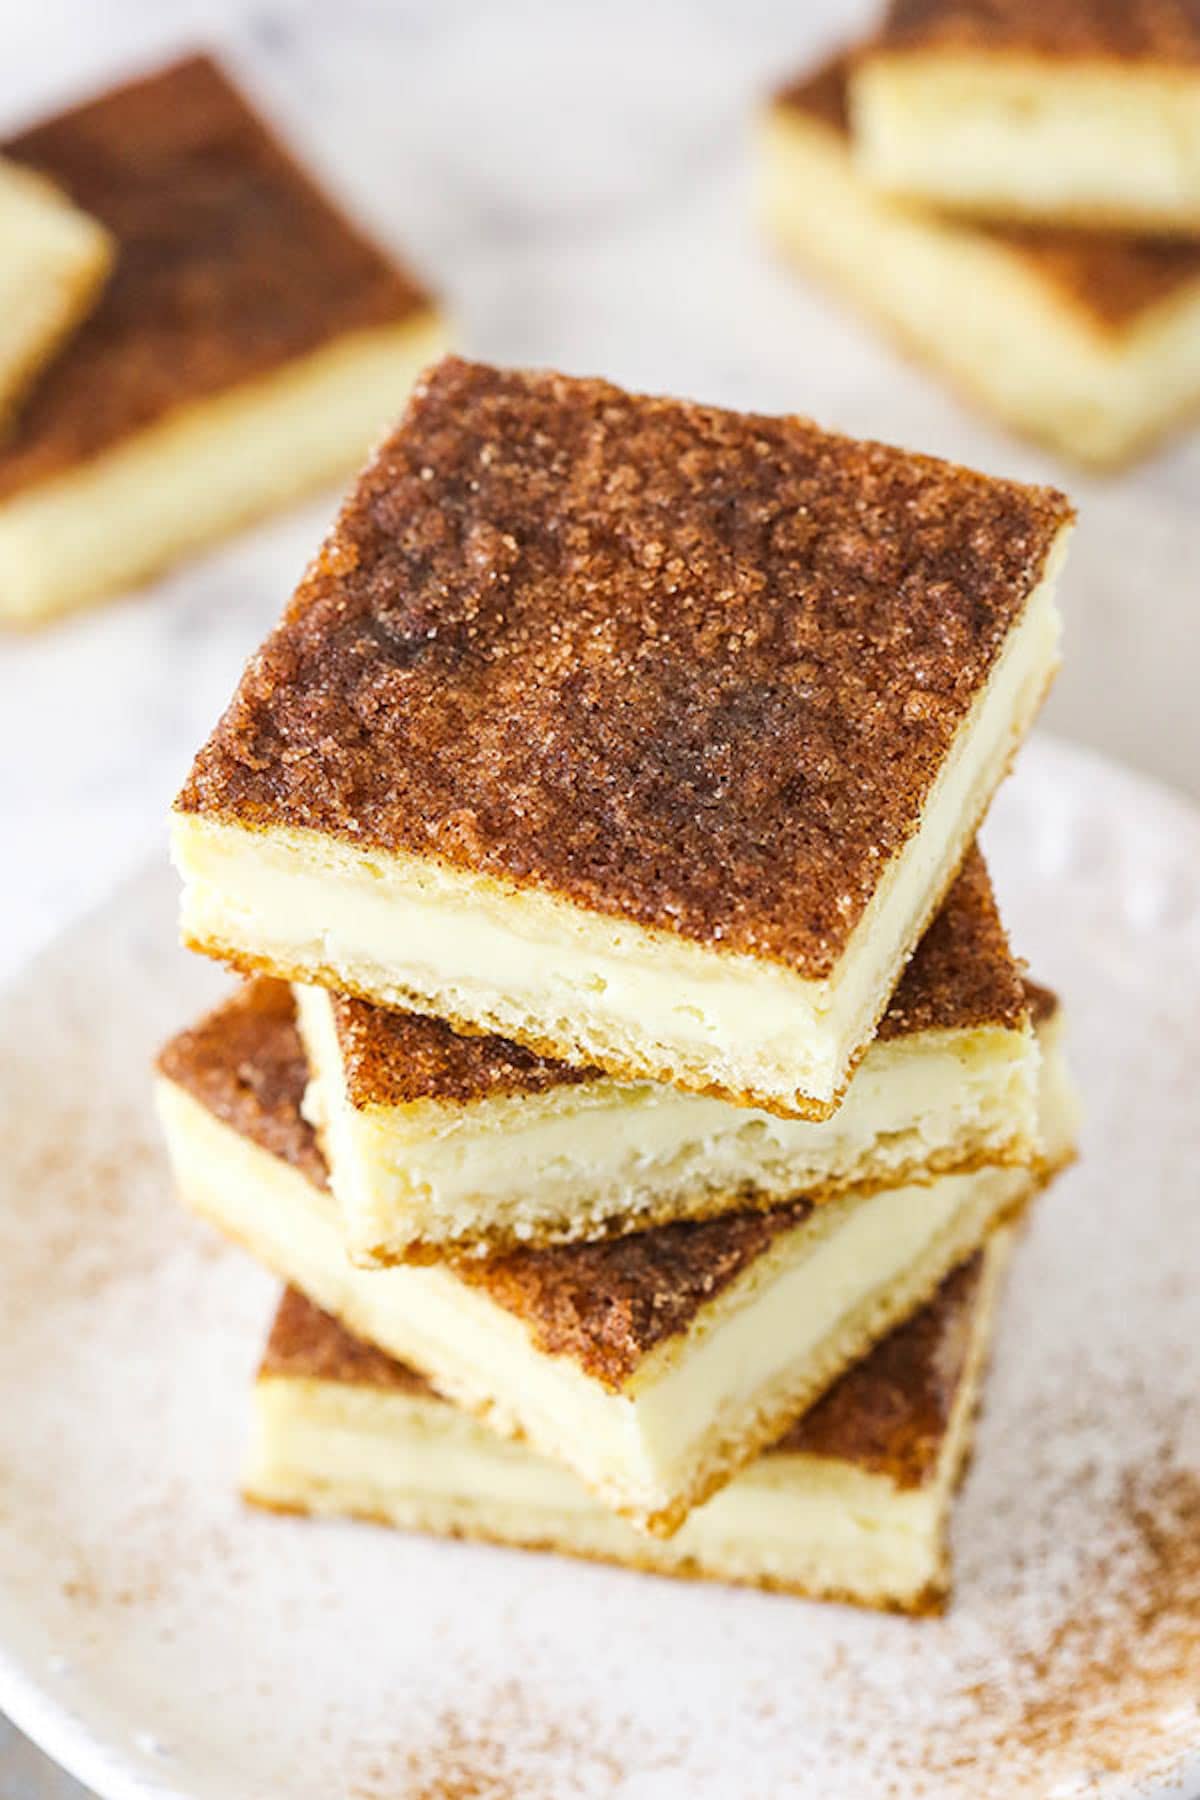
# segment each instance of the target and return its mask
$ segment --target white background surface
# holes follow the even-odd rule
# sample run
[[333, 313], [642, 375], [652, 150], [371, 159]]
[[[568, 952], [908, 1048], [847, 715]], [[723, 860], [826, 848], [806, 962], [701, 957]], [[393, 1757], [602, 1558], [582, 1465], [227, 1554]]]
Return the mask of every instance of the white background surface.
[[[749, 212], [747, 123], [756, 97], [871, 10], [848, 0], [554, 0], [407, 4], [374, 0], [37, 0], [6, 0], [0, 66], [0, 122], [15, 125], [137, 63], [204, 42], [223, 50], [298, 145], [386, 238], [409, 253], [453, 307], [462, 348], [493, 360], [549, 364], [712, 400], [813, 413], [825, 422], [1066, 486], [1081, 504], [1082, 523], [1066, 579], [1070, 657], [1048, 722], [1199, 796], [1200, 435], [1115, 481], [1089, 480], [987, 427], [838, 307], [777, 266], [756, 238]], [[0, 641], [0, 844], [4, 845], [0, 976], [13, 969], [161, 841], [163, 814], [190, 754], [226, 698], [244, 658], [281, 605], [332, 508], [332, 497], [245, 538], [151, 589], [37, 638]], [[0, 1795], [9, 1800], [71, 1793], [0, 1729]]]

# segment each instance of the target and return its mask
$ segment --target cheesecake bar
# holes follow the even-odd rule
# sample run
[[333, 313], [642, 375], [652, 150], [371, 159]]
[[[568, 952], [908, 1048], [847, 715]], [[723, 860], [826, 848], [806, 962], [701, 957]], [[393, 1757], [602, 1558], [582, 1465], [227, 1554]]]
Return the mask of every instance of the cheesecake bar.
[[1200, 244], [1048, 226], [984, 225], [898, 201], [866, 183], [853, 160], [847, 101], [849, 58], [838, 56], [778, 95], [765, 114], [760, 135], [759, 174], [764, 222], [785, 253], [836, 287], [960, 389], [1011, 427], [1080, 462], [1103, 466], [1125, 462], [1200, 407]]
[[1068, 222], [1103, 228], [1200, 236], [1200, 9], [1193, 0], [981, 0], [892, 0], [877, 37], [855, 63], [852, 104], [860, 167], [871, 183], [936, 206], [1005, 219]]
[[7, 429], [11, 413], [33, 379], [93, 303], [112, 261], [112, 240], [101, 224], [73, 205], [51, 182], [0, 156], [0, 429]]
[[351, 471], [404, 398], [416, 373], [442, 346], [433, 303], [411, 278], [346, 219], [300, 168], [213, 60], [197, 55], [27, 129], [2, 147], [12, 163], [54, 183], [109, 232], [117, 248], [113, 273], [95, 309], [41, 378], [0, 451], [0, 620], [34, 622], [156, 573], [184, 553]]
[[828, 1117], [967, 851], [982, 814], [1054, 673], [1060, 630], [1053, 589], [1072, 509], [1057, 492], [1000, 481], [906, 452], [838, 437], [801, 418], [756, 416], [629, 394], [598, 380], [499, 370], [448, 358], [421, 382], [398, 429], [374, 456], [278, 626], [254, 658], [176, 802], [173, 836], [187, 944], [233, 963], [508, 1038], [539, 1054], [790, 1116]]
[[288, 989], [261, 978], [166, 1048], [159, 1063], [158, 1101], [181, 1198], [356, 1335], [421, 1370], [449, 1398], [573, 1470], [609, 1507], [662, 1536], [773, 1440], [847, 1368], [927, 1300], [948, 1272], [980, 1246], [991, 1229], [1023, 1206], [1047, 1166], [1065, 1151], [1071, 1126], [1055, 1097], [1043, 1130], [1042, 1169], [992, 1168], [814, 1205], [804, 1201], [592, 1243], [519, 1250], [497, 1257], [363, 1271], [350, 1264], [315, 1134], [300, 1112], [307, 1070]]
[[597, 1558], [660, 1574], [713, 1579], [909, 1612], [940, 1611], [950, 1590], [949, 1514], [967, 1457], [1009, 1234], [999, 1230], [983, 1250], [947, 1277], [925, 1308], [891, 1334], [667, 1540], [650, 1539], [594, 1500], [573, 1475], [518, 1442], [504, 1441], [447, 1401], [418, 1372], [359, 1341], [295, 1290], [287, 1290], [276, 1315], [254, 1391], [253, 1431], [243, 1487], [248, 1500], [276, 1510], [363, 1518], [415, 1531]]
[[973, 850], [935, 922], [925, 934], [836, 1113], [829, 1120], [788, 1119], [650, 1082], [632, 1083], [539, 1057], [502, 1038], [462, 1036], [434, 1017], [387, 1010], [316, 987], [296, 987], [298, 1018], [313, 1078], [305, 1105], [320, 1134], [352, 1259], [367, 1266], [435, 1256], [456, 1248], [486, 1251], [595, 1238], [799, 1198], [823, 1202], [850, 1188], [865, 1190], [993, 1163], [1029, 1161], [1035, 1149], [1037, 1054], [1021, 979], [1000, 923], [982, 857]]

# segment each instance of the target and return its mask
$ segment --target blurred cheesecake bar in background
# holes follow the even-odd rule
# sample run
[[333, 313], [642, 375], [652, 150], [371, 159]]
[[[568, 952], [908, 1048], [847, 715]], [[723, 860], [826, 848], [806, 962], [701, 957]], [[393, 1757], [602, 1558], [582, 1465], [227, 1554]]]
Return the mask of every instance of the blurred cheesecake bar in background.
[[827, 432], [803, 418], [755, 415], [629, 394], [602, 381], [495, 369], [448, 357], [420, 383], [403, 421], [369, 464], [278, 626], [255, 656], [176, 803], [173, 834], [186, 943], [229, 962], [509, 1038], [540, 1055], [788, 1116], [826, 1117], [834, 1111], [909, 958], [964, 861], [978, 825], [1058, 666], [1059, 621], [1053, 590], [1074, 511], [1062, 495]]
[[154, 574], [184, 553], [353, 470], [403, 401], [417, 371], [442, 348], [442, 331], [431, 299], [402, 268], [351, 224], [296, 163], [213, 60], [199, 55], [125, 85], [27, 130], [2, 147], [11, 162], [55, 184], [109, 233], [116, 247], [115, 268], [95, 308], [36, 383], [0, 451], [0, 618], [28, 624]]
[[783, 250], [840, 290], [1004, 422], [1078, 461], [1111, 466], [1135, 455], [1200, 407], [1200, 243], [1084, 231], [1066, 226], [986, 225], [900, 201], [868, 184], [855, 157], [848, 108], [849, 56], [839, 56], [778, 94], [765, 115], [760, 142], [761, 203], [769, 231]]
[[860, 166], [872, 185], [934, 205], [1009, 220], [1049, 220], [1125, 230], [1200, 236], [1200, 10], [1193, 0], [927, 0], [891, 0], [880, 30], [856, 60], [850, 95]]
[[53, 183], [10, 160], [0, 156], [0, 431], [10, 429], [12, 411], [38, 372], [94, 302], [112, 261], [112, 240], [103, 226], [71, 203]]
[[318, 1126], [351, 1258], [366, 1265], [423, 1258], [461, 1249], [489, 1250], [593, 1238], [802, 1198], [820, 1203], [851, 1188], [863, 1191], [990, 1163], [1029, 1161], [1035, 1151], [1037, 1055], [1022, 982], [1000, 923], [983, 860], [975, 850], [913, 957], [837, 1112], [827, 1121], [788, 1119], [654, 1083], [622, 1083], [599, 1072], [541, 1058], [495, 1036], [463, 1037], [431, 1017], [388, 1010], [313, 987], [296, 987], [298, 1018], [313, 1077], [304, 1109]]
[[308, 1071], [288, 989], [260, 979], [165, 1048], [159, 1063], [158, 1103], [181, 1199], [356, 1335], [421, 1370], [448, 1397], [575, 1472], [609, 1507], [656, 1534], [669, 1536], [688, 1514], [769, 1444], [842, 1373], [927, 1300], [951, 1269], [981, 1246], [992, 1228], [1016, 1213], [1071, 1148], [1073, 1116], [1054, 1038], [1043, 1039], [1039, 1160], [1034, 1167], [991, 1167], [813, 1205], [806, 1201], [594, 1242], [375, 1271], [351, 1265], [315, 1134], [300, 1112]]
[[665, 1540], [649, 1538], [599, 1504], [574, 1477], [518, 1442], [505, 1441], [447, 1401], [416, 1371], [359, 1341], [293, 1289], [280, 1302], [255, 1387], [252, 1443], [244, 1479], [245, 1496], [257, 1505], [312, 1515], [348, 1515], [415, 1531], [597, 1558], [660, 1574], [702, 1577], [910, 1612], [939, 1610], [950, 1591], [950, 1507], [969, 1454], [996, 1301], [1012, 1233], [999, 1229], [984, 1248], [945, 1279], [929, 1303], [850, 1370], [772, 1445]]

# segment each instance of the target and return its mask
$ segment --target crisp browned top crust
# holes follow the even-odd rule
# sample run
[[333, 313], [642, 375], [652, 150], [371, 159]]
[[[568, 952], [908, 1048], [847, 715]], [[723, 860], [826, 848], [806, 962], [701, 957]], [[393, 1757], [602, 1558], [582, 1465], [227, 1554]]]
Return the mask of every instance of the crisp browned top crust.
[[933, 1475], [968, 1360], [983, 1268], [983, 1253], [978, 1253], [947, 1278], [927, 1306], [888, 1336], [864, 1360], [854, 1366], [777, 1442], [776, 1451], [840, 1458], [891, 1479], [898, 1487], [917, 1487]]
[[855, 57], [861, 53], [860, 47], [844, 47], [776, 92], [774, 99], [775, 105], [801, 112], [849, 139], [852, 129], [849, 111], [849, 78]]
[[1042, 986], [1026, 977], [1024, 983], [1032, 1023], [1037, 1027], [1043, 1026], [1058, 1012], [1060, 1003], [1057, 994], [1050, 989]]
[[96, 308], [41, 378], [0, 455], [0, 496], [47, 478], [107, 449], [171, 411], [270, 372], [343, 334], [393, 323], [430, 305], [425, 292], [343, 216], [291, 158], [213, 60], [197, 55], [76, 107], [8, 141], [3, 152], [47, 175], [111, 230], [119, 245], [115, 270]]
[[1200, 284], [1200, 244], [1186, 239], [1162, 239], [1028, 227], [1008, 226], [997, 232], [1011, 249], [1021, 254], [1082, 313], [1109, 330], [1119, 330], [1135, 324], [1150, 310], [1171, 301]]
[[[1032, 265], [1038, 274], [1088, 320], [1103, 329], [1117, 331], [1135, 324], [1147, 311], [1173, 300], [1200, 281], [1200, 244], [1181, 238], [1156, 238], [1055, 227], [975, 223], [958, 222], [957, 230], [986, 236]], [[801, 112], [849, 140], [847, 90], [851, 53], [842, 53], [780, 92], [775, 104]]]
[[[355, 1107], [395, 1107], [428, 1100], [455, 1106], [504, 1095], [537, 1094], [559, 1085], [599, 1079], [599, 1073], [538, 1057], [499, 1037], [461, 1037], [440, 1021], [421, 1015], [400, 1013], [336, 995], [331, 1000], [343, 1060], [348, 1098]], [[1024, 987], [1001, 924], [983, 858], [973, 849], [937, 918], [922, 939], [901, 980], [876, 1035], [888, 1039], [928, 1030], [968, 1030], [988, 1024], [1019, 1028], [1027, 1018]]]
[[835, 436], [800, 418], [755, 416], [628, 394], [601, 381], [498, 370], [446, 358], [418, 388], [399, 429], [373, 460], [280, 624], [254, 659], [180, 797], [179, 808], [262, 826], [303, 827], [541, 887], [581, 905], [725, 949], [777, 960], [814, 979], [833, 970], [886, 865], [916, 828], [927, 791], [1072, 512], [1061, 494], [986, 478], [928, 458]]
[[295, 1289], [287, 1288], [280, 1299], [259, 1370], [259, 1377], [346, 1383], [441, 1399], [431, 1384], [417, 1371], [349, 1333], [339, 1323]]
[[[845, 1461], [890, 1478], [898, 1487], [917, 1487], [934, 1473], [968, 1357], [982, 1270], [982, 1254], [977, 1254], [948, 1277], [923, 1310], [889, 1336], [839, 1380], [811, 1410], [789, 1428], [770, 1453], [806, 1454]], [[414, 1370], [361, 1341], [293, 1289], [281, 1298], [260, 1369], [260, 1377], [337, 1382], [421, 1396], [444, 1404], [434, 1387]]]
[[308, 1077], [307, 1061], [296, 1026], [294, 1002], [288, 985], [265, 979], [249, 981], [195, 1026], [178, 1034], [162, 1050], [157, 1061], [158, 1072], [183, 1089], [222, 1122], [262, 1149], [296, 1167], [318, 1186], [327, 1187], [327, 1170], [313, 1131], [300, 1112]]
[[1200, 0], [889, 0], [878, 40], [885, 50], [954, 49], [976, 51], [1019, 51], [1064, 58], [1137, 60], [1169, 64], [1200, 61]]
[[1024, 983], [998, 913], [989, 873], [979, 850], [973, 847], [943, 907], [919, 943], [876, 1033], [884, 1040], [923, 1031], [978, 1028], [989, 1024], [1014, 1028], [1024, 1024], [1029, 1013]]
[[729, 1214], [701, 1222], [679, 1222], [604, 1241], [515, 1250], [483, 1261], [466, 1257], [457, 1260], [456, 1271], [466, 1284], [483, 1289], [494, 1302], [520, 1317], [536, 1347], [547, 1354], [566, 1356], [610, 1390], [618, 1391], [653, 1349], [688, 1329], [699, 1312], [727, 1288], [780, 1237], [805, 1221], [814, 1210], [810, 1201], [797, 1200], [764, 1212]]
[[537, 1055], [497, 1035], [462, 1036], [433, 1016], [392, 1011], [344, 995], [329, 996], [341, 1055], [348, 1100], [354, 1107], [399, 1107], [426, 1100], [449, 1105], [464, 1105], [503, 1096], [534, 1095], [561, 1086], [598, 1080], [601, 1072]]

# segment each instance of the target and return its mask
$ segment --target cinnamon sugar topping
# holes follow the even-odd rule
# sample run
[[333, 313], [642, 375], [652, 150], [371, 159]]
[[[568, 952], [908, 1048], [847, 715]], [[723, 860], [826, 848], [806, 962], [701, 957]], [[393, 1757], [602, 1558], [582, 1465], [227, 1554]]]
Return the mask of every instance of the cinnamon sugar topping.
[[887, 51], [941, 49], [987, 52], [1026, 52], [1034, 55], [1086, 59], [1116, 59], [1166, 64], [1200, 62], [1200, 9], [1195, 0], [889, 0], [880, 34], [880, 44]]
[[430, 1383], [415, 1370], [348, 1332], [333, 1318], [292, 1287], [284, 1290], [274, 1317], [259, 1372], [261, 1379], [279, 1378], [335, 1382], [436, 1398]]
[[178, 1034], [159, 1052], [158, 1072], [190, 1094], [216, 1118], [260, 1148], [294, 1166], [318, 1187], [328, 1186], [327, 1170], [313, 1130], [300, 1111], [308, 1078], [308, 1064], [295, 1023], [294, 1001], [286, 984], [264, 979], [248, 982], [193, 1027]]
[[447, 358], [418, 389], [402, 423], [365, 472], [326, 545], [198, 759], [177, 805], [257, 827], [302, 828], [540, 888], [588, 908], [727, 950], [778, 960], [814, 980], [833, 971], [887, 864], [918, 827], [926, 794], [1035, 586], [1072, 508], [1059, 493], [997, 481], [922, 456], [835, 436], [800, 418], [759, 416], [628, 394], [601, 381], [498, 370]]
[[934, 1297], [913, 1318], [893, 1331], [869, 1355], [850, 1368], [828, 1392], [786, 1432], [775, 1448], [784, 1453], [807, 1453], [844, 1460], [888, 1478], [899, 1488], [918, 1487], [934, 1474], [966, 1368], [983, 1272], [983, 1254], [977, 1253], [944, 1280]]
[[396, 324], [431, 304], [416, 282], [346, 219], [301, 169], [212, 59], [194, 55], [49, 119], [3, 144], [4, 154], [48, 176], [113, 233], [119, 247], [115, 268], [96, 308], [42, 376], [0, 451], [0, 497], [62, 473], [181, 408], [265, 375], [345, 334]]
[[397, 1107], [425, 1099], [464, 1105], [506, 1095], [532, 1095], [565, 1085], [584, 1083], [598, 1078], [601, 1072], [538, 1055], [496, 1035], [464, 1036], [430, 1015], [394, 1011], [342, 995], [332, 995], [331, 1002], [350, 1104], [359, 1107]]

